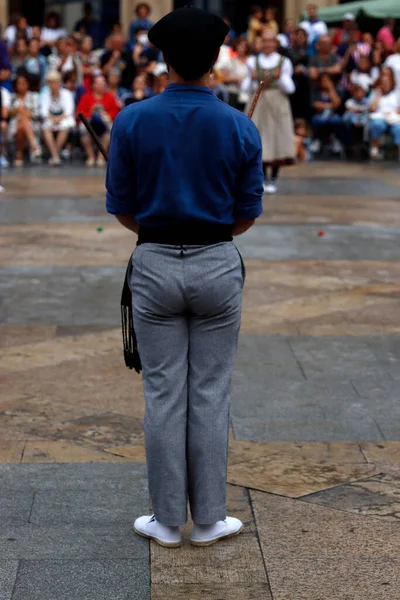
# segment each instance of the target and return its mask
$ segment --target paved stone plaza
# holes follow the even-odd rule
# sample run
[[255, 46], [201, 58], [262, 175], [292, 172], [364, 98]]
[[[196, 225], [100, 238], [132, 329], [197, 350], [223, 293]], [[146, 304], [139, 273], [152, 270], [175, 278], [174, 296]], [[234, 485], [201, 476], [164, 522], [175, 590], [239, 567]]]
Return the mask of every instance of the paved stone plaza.
[[119, 301], [126, 264], [136, 239], [104, 211], [104, 173], [76, 168], [11, 171], [4, 177], [5, 192], [0, 200], [0, 600], [387, 600], [400, 600], [400, 172], [396, 167], [330, 163], [287, 168], [278, 196], [265, 198], [265, 212], [255, 228], [237, 241], [247, 267], [241, 340], [232, 393], [228, 502], [229, 514], [245, 521], [243, 535], [206, 549], [189, 546], [190, 522], [185, 530], [185, 545], [178, 549], [165, 549], [133, 534], [132, 519], [149, 511], [142, 424], [144, 404], [140, 378], [123, 365]]

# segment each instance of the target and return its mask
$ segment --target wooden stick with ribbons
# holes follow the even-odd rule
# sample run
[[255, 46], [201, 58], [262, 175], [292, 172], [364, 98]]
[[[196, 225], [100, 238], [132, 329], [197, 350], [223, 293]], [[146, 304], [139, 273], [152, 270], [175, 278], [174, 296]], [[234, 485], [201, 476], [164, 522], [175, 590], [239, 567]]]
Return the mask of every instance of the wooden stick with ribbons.
[[257, 90], [255, 94], [249, 111], [248, 116], [251, 120], [252, 117], [258, 101], [263, 90], [264, 86], [264, 81], [261, 81]]
[[[132, 275], [132, 255], [127, 267], [121, 298], [121, 310], [122, 332], [125, 364], [129, 369], [133, 369], [140, 375], [142, 368], [133, 321], [132, 304], [132, 294], [129, 283]], [[77, 115], [84, 125], [93, 141], [96, 145], [107, 162], [108, 160], [108, 154], [90, 123], [82, 112]]]
[[100, 139], [94, 130], [92, 126], [84, 114], [82, 112], [77, 115], [87, 130], [90, 136], [96, 145], [106, 161], [108, 161], [108, 154], [102, 143]]

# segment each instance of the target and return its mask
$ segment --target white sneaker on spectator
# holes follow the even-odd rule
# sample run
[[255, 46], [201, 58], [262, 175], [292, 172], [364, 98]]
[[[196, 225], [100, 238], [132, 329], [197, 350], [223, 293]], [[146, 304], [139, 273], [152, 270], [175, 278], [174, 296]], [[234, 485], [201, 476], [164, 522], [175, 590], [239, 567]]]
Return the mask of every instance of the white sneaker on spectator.
[[58, 157], [52, 158], [49, 159], [48, 164], [51, 166], [59, 166], [61, 165], [61, 161], [59, 155]]
[[222, 521], [218, 521], [212, 525], [194, 525], [190, 541], [193, 546], [209, 546], [223, 539], [226, 539], [238, 535], [243, 529], [243, 524], [240, 520], [233, 517], [226, 517], [226, 519]]
[[320, 152], [321, 148], [321, 141], [318, 139], [313, 139], [309, 147], [310, 152], [314, 154], [318, 154]]
[[182, 536], [179, 527], [166, 526], [160, 523], [156, 520], [155, 515], [148, 515], [146, 516], [142, 516], [135, 520], [133, 527], [134, 531], [140, 536], [152, 539], [162, 546], [171, 548], [181, 546], [182, 542]]
[[85, 165], [86, 163], [86, 167], [91, 167], [95, 166], [95, 160], [93, 158], [89, 158], [88, 160], [87, 158]]
[[60, 154], [63, 159], [68, 160], [71, 158], [71, 151], [65, 148], [66, 149], [61, 150], [61, 152]]
[[263, 185], [264, 193], [270, 194], [273, 194], [277, 192], [277, 187], [275, 181], [267, 181], [266, 183], [265, 181]]
[[38, 144], [35, 148], [30, 151], [30, 160], [32, 163], [36, 163], [39, 162], [42, 156], [42, 151], [39, 145]]
[[344, 150], [343, 147], [342, 143], [335, 137], [333, 137], [331, 145], [331, 150], [333, 154], [342, 154]]
[[375, 147], [372, 147], [370, 150], [370, 155], [371, 159], [378, 159], [379, 157], [379, 148]]
[[105, 158], [101, 155], [99, 155], [96, 162], [96, 166], [99, 167], [105, 167], [106, 163]]
[[4, 155], [1, 155], [0, 158], [0, 166], [3, 168], [7, 168], [9, 167], [9, 163], [7, 159]]

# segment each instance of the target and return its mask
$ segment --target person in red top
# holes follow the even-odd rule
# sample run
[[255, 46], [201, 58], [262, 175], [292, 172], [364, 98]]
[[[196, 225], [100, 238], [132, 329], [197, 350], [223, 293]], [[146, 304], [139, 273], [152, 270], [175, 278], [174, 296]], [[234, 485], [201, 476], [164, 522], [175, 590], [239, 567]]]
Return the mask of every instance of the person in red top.
[[394, 33], [395, 25], [395, 19], [391, 17], [385, 19], [383, 27], [378, 31], [377, 35], [376, 40], [382, 42], [384, 46], [386, 52], [391, 53], [394, 51], [395, 41]]
[[[115, 97], [112, 93], [106, 91], [106, 82], [103, 75], [97, 75], [93, 77], [91, 90], [82, 95], [77, 107], [77, 114], [82, 112], [90, 122], [93, 128], [100, 138], [105, 148], [108, 149], [112, 125], [120, 109], [120, 107]], [[82, 123], [80, 126], [81, 140], [82, 145], [87, 155], [86, 166], [91, 167], [95, 165], [95, 155], [93, 143]], [[101, 167], [105, 166], [105, 160], [99, 152], [96, 165]]]
[[[352, 26], [356, 23], [356, 18], [354, 14], [349, 12], [344, 15], [343, 26], [337, 29], [334, 36], [332, 40], [332, 45], [335, 49], [344, 44], [348, 44], [350, 40], [350, 30]], [[361, 42], [362, 35], [360, 31], [358, 34], [359, 38], [357, 41]]]

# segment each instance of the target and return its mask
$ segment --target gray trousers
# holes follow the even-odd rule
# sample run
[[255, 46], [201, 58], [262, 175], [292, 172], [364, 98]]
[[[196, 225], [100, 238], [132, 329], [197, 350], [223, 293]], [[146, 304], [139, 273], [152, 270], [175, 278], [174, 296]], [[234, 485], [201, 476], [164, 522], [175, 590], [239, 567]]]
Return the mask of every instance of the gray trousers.
[[238, 250], [231, 241], [210, 246], [189, 246], [184, 247], [146, 243], [137, 247], [133, 256], [132, 292], [134, 324], [142, 363], [145, 404], [144, 429], [150, 498], [155, 516], [164, 525], [179, 526], [187, 523], [187, 501], [189, 501], [193, 521], [198, 524], [210, 524], [226, 518], [226, 487], [229, 423], [230, 385], [236, 355], [241, 313], [242, 288], [244, 283], [244, 271]]

